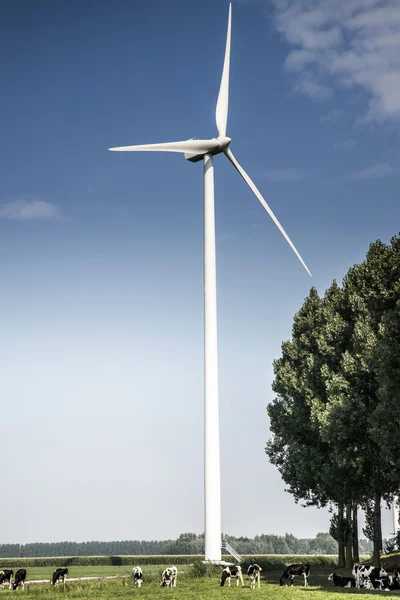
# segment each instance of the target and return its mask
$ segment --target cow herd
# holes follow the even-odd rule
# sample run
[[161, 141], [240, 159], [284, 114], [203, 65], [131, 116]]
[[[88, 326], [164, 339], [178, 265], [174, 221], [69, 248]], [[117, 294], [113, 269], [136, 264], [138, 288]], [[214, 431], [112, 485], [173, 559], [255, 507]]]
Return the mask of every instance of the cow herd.
[[[8, 587], [15, 590], [19, 588], [24, 588], [27, 573], [26, 569], [22, 568], [17, 570], [14, 578], [14, 571], [11, 569], [5, 569], [0, 571], [0, 586], [4, 588], [4, 585], [8, 583]], [[68, 573], [68, 568], [64, 567], [62, 568], [58, 568], [54, 571], [51, 579], [50, 580], [50, 585], [56, 585], [61, 581], [65, 583], [66, 576]]]
[[[227, 582], [230, 587], [232, 577], [237, 580], [237, 585], [239, 585], [239, 579], [243, 587], [244, 584], [241, 566], [232, 566], [230, 567], [226, 567], [222, 572], [220, 582], [220, 586], [223, 587]], [[165, 587], [176, 587], [178, 570], [175, 566], [170, 566], [163, 571], [161, 578], [160, 586]], [[251, 564], [247, 570], [247, 574], [249, 579], [250, 588], [254, 589], [257, 583], [260, 588], [260, 579], [261, 567], [256, 564]], [[140, 588], [143, 581], [143, 572], [141, 567], [137, 566], [132, 569], [132, 585]]]
[[[351, 577], [345, 577], [332, 572], [327, 579], [333, 582], [334, 587], [382, 590], [383, 591], [400, 590], [400, 567], [394, 567], [393, 574], [389, 574], [385, 569], [368, 565], [355, 564], [353, 568]], [[311, 567], [307, 564], [293, 564], [286, 567], [279, 581], [280, 585], [293, 585], [295, 576], [304, 577], [304, 586], [307, 587]], [[25, 568], [17, 570], [14, 578], [14, 571], [10, 569], [0, 570], [0, 586], [7, 584], [10, 589], [24, 588], [27, 573]], [[238, 565], [225, 567], [221, 573], [220, 584], [222, 588], [226, 583], [231, 586], [231, 579], [236, 579], [236, 585], [239, 586], [239, 581], [244, 587], [242, 568]], [[162, 573], [160, 587], [176, 587], [178, 574], [177, 567], [169, 566]], [[251, 589], [260, 588], [260, 575], [262, 570], [260, 566], [254, 563], [247, 568], [247, 574]], [[56, 568], [50, 580], [50, 585], [57, 585], [61, 581], [65, 584], [68, 568]], [[132, 569], [131, 577], [133, 586], [140, 588], [143, 582], [143, 572], [141, 567], [137, 566]]]
[[352, 571], [352, 577], [342, 577], [333, 572], [329, 575], [328, 580], [332, 581], [335, 587], [340, 587], [364, 589], [372, 589], [386, 591], [400, 590], [400, 567], [394, 567], [393, 574], [389, 574], [385, 569], [379, 567], [375, 567], [371, 565], [363, 565], [355, 564]]
[[24, 587], [26, 576], [26, 569], [19, 569], [16, 573], [14, 579], [14, 571], [10, 569], [6, 569], [1, 571], [0, 572], [0, 585], [4, 587], [4, 584], [8, 583], [10, 589], [16, 589], [19, 587]]

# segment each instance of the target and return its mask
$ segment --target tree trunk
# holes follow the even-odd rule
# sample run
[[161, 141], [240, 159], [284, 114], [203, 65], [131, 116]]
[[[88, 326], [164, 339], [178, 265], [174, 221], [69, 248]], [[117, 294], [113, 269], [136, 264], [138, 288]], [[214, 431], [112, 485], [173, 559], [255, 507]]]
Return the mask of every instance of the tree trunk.
[[382, 543], [381, 526], [381, 508], [380, 503], [381, 499], [379, 494], [376, 494], [374, 498], [373, 515], [373, 562], [375, 566], [380, 566], [380, 555]]
[[338, 503], [338, 521], [339, 525], [338, 530], [338, 568], [345, 568], [345, 553], [344, 530], [344, 518], [343, 511], [344, 513], [343, 503]]
[[359, 563], [360, 559], [359, 556], [359, 552], [358, 529], [358, 507], [355, 502], [353, 505], [352, 527], [353, 539], [353, 558], [355, 563]]
[[346, 507], [346, 542], [345, 563], [346, 569], [352, 569], [353, 565], [353, 544], [352, 521], [352, 504], [347, 502]]

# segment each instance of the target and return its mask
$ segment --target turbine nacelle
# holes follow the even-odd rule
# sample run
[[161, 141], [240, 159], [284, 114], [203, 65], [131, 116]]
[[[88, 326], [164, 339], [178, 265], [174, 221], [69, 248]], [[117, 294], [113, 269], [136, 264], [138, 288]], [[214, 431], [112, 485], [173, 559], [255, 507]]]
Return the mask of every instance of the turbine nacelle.
[[[210, 142], [210, 148], [207, 150], [200, 153], [192, 154], [194, 153], [187, 152], [183, 155], [186, 159], [192, 162], [197, 162], [204, 159], [204, 156], [207, 154], [215, 155], [225, 151], [229, 146], [231, 142], [231, 138], [224, 136], [220, 136], [217, 138], [213, 138]], [[218, 142], [218, 145], [215, 143]]]

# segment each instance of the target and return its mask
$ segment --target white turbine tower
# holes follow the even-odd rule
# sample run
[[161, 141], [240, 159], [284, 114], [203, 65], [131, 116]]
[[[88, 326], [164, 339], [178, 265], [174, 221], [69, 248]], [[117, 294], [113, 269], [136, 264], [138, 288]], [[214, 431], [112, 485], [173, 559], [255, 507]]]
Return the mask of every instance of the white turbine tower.
[[400, 526], [399, 522], [400, 514], [399, 497], [395, 497], [393, 501], [392, 507], [393, 515], [393, 519], [394, 535], [397, 536]]
[[229, 148], [231, 140], [226, 134], [228, 111], [230, 53], [231, 39], [231, 5], [230, 3], [225, 55], [221, 82], [216, 109], [216, 123], [219, 137], [205, 140], [190, 139], [185, 141], [118, 147], [109, 148], [113, 151], [159, 151], [184, 153], [185, 158], [192, 162], [203, 161], [204, 165], [204, 307], [205, 353], [204, 375], [205, 379], [205, 550], [205, 559], [214, 562], [221, 560], [221, 521], [219, 423], [218, 394], [216, 274], [214, 191], [213, 156], [223, 153], [233, 165], [250, 188], [276, 225], [308, 273], [311, 274], [296, 248], [253, 182], [237, 161]]

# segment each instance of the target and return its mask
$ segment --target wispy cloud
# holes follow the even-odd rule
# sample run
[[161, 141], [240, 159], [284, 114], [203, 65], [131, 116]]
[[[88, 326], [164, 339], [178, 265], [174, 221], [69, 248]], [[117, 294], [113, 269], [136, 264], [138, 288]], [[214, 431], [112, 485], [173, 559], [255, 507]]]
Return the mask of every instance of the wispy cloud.
[[358, 171], [348, 176], [347, 179], [354, 180], [363, 180], [376, 178], [380, 178], [388, 176], [394, 173], [394, 169], [390, 164], [386, 163], [379, 163]]
[[295, 89], [315, 99], [320, 100], [332, 93], [337, 85], [350, 89], [357, 88], [367, 94], [368, 100], [367, 120], [400, 119], [400, 0], [268, 0], [274, 7], [274, 21], [276, 28], [293, 47], [286, 59], [286, 69], [296, 77]]
[[288, 169], [283, 169], [269, 170], [264, 172], [264, 176], [268, 181], [273, 182], [282, 182], [299, 180], [305, 178], [305, 173], [301, 169], [295, 168], [286, 168]]
[[60, 220], [63, 218], [60, 210], [56, 205], [42, 201], [34, 200], [27, 200], [20, 199], [10, 202], [0, 204], [0, 219], [19, 220]]
[[356, 140], [354, 139], [349, 139], [345, 140], [337, 140], [333, 146], [333, 150], [338, 151], [346, 151], [350, 150], [356, 146]]
[[302, 78], [297, 81], [294, 86], [294, 91], [303, 93], [311, 98], [316, 101], [322, 101], [326, 100], [332, 96], [332, 90], [325, 85], [319, 82], [314, 78], [307, 74]]
[[335, 122], [341, 119], [344, 115], [344, 111], [340, 109], [333, 109], [319, 118], [322, 123]]

